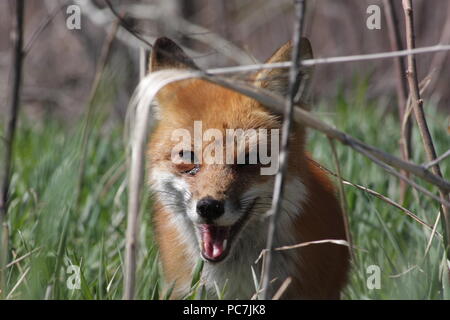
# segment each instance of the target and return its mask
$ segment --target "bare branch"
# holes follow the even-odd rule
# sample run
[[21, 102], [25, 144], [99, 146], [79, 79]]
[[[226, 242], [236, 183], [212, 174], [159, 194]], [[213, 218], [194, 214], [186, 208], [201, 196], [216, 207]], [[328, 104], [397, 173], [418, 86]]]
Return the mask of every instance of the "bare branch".
[[5, 140], [4, 138], [5, 147], [2, 171], [0, 191], [0, 282], [0, 295], [6, 294], [6, 282], [5, 265], [7, 264], [8, 254], [9, 231], [8, 229], [7, 218], [9, 199], [9, 194], [10, 180], [12, 168], [13, 156], [13, 146], [20, 104], [20, 93], [22, 76], [23, 62], [23, 40], [24, 18], [24, 0], [16, 0], [16, 12], [13, 31], [13, 60], [12, 65], [14, 68], [12, 76], [12, 82], [6, 127]]
[[424, 255], [424, 259], [426, 257], [428, 253], [430, 248], [431, 248], [432, 240], [434, 239], [434, 235], [438, 233], [437, 231], [437, 227], [440, 220], [441, 215], [439, 211], [438, 214], [434, 224], [433, 227], [431, 234], [426, 247]]
[[[178, 32], [189, 38], [202, 42], [231, 60], [241, 64], [248, 64], [256, 62], [247, 53], [233, 43], [208, 29], [200, 25], [192, 23], [181, 16], [176, 16], [176, 23], [171, 23], [175, 29], [174, 32]], [[161, 19], [161, 11], [156, 5], [142, 4], [136, 4], [127, 7], [127, 12], [133, 17], [137, 19], [156, 20]]]
[[139, 80], [142, 80], [145, 76], [147, 72], [148, 66], [149, 55], [149, 51], [143, 47], [140, 48], [139, 57]]
[[[114, 15], [109, 8], [105, 9], [100, 9], [94, 5], [91, 1], [77, 0], [72, 0], [75, 4], [83, 8], [82, 13], [84, 15], [94, 24], [102, 28], [106, 28], [117, 19]], [[118, 29], [117, 37], [120, 41], [129, 46], [137, 49], [141, 47], [142, 43], [139, 39], [132, 35], [126, 30]], [[154, 41], [153, 37], [152, 39], [146, 38], [147, 42], [152, 42]]]
[[[429, 131], [428, 126], [423, 108], [423, 101], [420, 94], [419, 83], [417, 76], [417, 70], [415, 57], [413, 55], [409, 55], [407, 60], [408, 62], [408, 68], [407, 75], [410, 92], [412, 99], [413, 107], [415, 116], [420, 132], [427, 156], [430, 161], [434, 161], [437, 157], [435, 149], [431, 135]], [[415, 48], [415, 37], [413, 13], [412, 0], [404, 0], [402, 2], [405, 15], [406, 31], [407, 48], [411, 50]], [[444, 233], [444, 242], [447, 260], [450, 260], [450, 213], [449, 208], [445, 206], [441, 206], [441, 213], [443, 217], [441, 221]], [[448, 201], [448, 190], [441, 188], [439, 191], [441, 202]], [[431, 167], [433, 173], [437, 176], [443, 177], [438, 162]]]
[[[405, 126], [401, 126], [400, 139], [399, 143], [402, 156], [402, 159], [407, 161], [412, 153], [411, 139], [412, 127], [412, 123], [408, 114], [405, 115], [405, 110], [407, 106], [407, 83], [405, 75], [405, 63], [403, 57], [398, 57], [394, 60], [397, 79], [396, 83], [397, 87], [397, 98], [399, 117], [401, 123], [405, 122]], [[384, 6], [388, 27], [391, 50], [396, 51], [403, 49], [398, 21], [397, 13], [393, 4], [393, 0], [384, 0]], [[402, 180], [400, 183], [400, 202], [403, 202], [406, 190], [406, 185]], [[403, 171], [402, 173], [408, 177], [407, 173]]]
[[[246, 52], [231, 42], [217, 34], [201, 26], [191, 22], [178, 15], [176, 23], [178, 27], [175, 31], [206, 44], [216, 51], [222, 54], [226, 57], [240, 64], [253, 63], [254, 61]], [[74, 0], [77, 4], [82, 5], [87, 9], [82, 11], [88, 16], [91, 21], [99, 25], [105, 26], [116, 19], [120, 11], [126, 10], [127, 14], [136, 19], [156, 20], [161, 18], [161, 10], [157, 6], [150, 4], [141, 4], [125, 5], [113, 7], [109, 1], [106, 1], [108, 8], [104, 9], [98, 8], [89, 1], [81, 2], [81, 0]], [[122, 18], [121, 24], [127, 34], [138, 40], [133, 42], [129, 39], [119, 32], [117, 37], [128, 44], [138, 48], [142, 46], [142, 42], [149, 49], [152, 47], [151, 42], [153, 42], [154, 38], [139, 33]], [[198, 57], [205, 56], [200, 53], [185, 47], [182, 48], [191, 56]]]
[[340, 164], [335, 145], [333, 138], [328, 138], [332, 151], [334, 161], [336, 168], [339, 189], [340, 203], [342, 211], [342, 215], [344, 223], [346, 238], [349, 243], [349, 249], [350, 255], [353, 261], [356, 262], [354, 251], [352, 247], [352, 239], [349, 224], [347, 213], [348, 211], [347, 201], [344, 190], [343, 184], [343, 180], [341, 174]]
[[43, 32], [50, 24], [59, 12], [67, 5], [68, 1], [65, 1], [65, 2], [57, 6], [47, 17], [39, 26], [34, 32], [24, 47], [23, 52], [24, 57], [29, 53], [32, 48], [32, 47], [36, 41]]
[[300, 61], [301, 57], [301, 39], [303, 31], [303, 25], [305, 10], [305, 0], [295, 0], [296, 20], [293, 37], [293, 49], [289, 77], [288, 96], [286, 100], [282, 126], [281, 147], [279, 158], [279, 165], [275, 180], [271, 209], [268, 213], [269, 217], [269, 224], [266, 249], [267, 253], [265, 263], [265, 272], [262, 279], [262, 289], [263, 287], [262, 300], [268, 299], [269, 284], [271, 276], [271, 252], [273, 248], [273, 241], [275, 233], [276, 219], [280, 210], [284, 192], [284, 186], [285, 174], [287, 170], [289, 146], [290, 135], [296, 95], [300, 86], [301, 77], [300, 70], [301, 65]]
[[272, 299], [273, 300], [279, 300], [287, 289], [291, 283], [292, 282], [292, 278], [290, 277], [288, 277], [282, 284], [275, 294], [274, 295]]
[[[319, 120], [299, 105], [299, 107], [295, 108], [293, 117], [295, 121], [309, 127], [319, 131], [335, 139], [361, 153], [365, 155], [369, 154], [375, 158], [397, 169], [403, 169], [444, 190], [450, 191], [450, 182], [432, 173], [422, 166], [406, 161], [404, 161], [392, 155], [365, 143]], [[199, 73], [196, 76], [236, 91], [255, 99], [270, 109], [278, 114], [282, 112], [283, 99], [271, 93], [266, 92], [257, 87], [257, 89], [244, 83], [239, 83], [236, 81], [230, 81], [226, 79], [218, 77], [212, 77]], [[440, 203], [449, 203], [445, 201]]]
[[[333, 244], [345, 246], [349, 247], [349, 243], [347, 241], [340, 239], [326, 239], [322, 240], [319, 240], [304, 242], [293, 245], [284, 246], [272, 249], [275, 251], [280, 251], [296, 249], [309, 246], [311, 245], [322, 244]], [[259, 262], [262, 258], [266, 256], [268, 251], [267, 249], [263, 249], [258, 257], [255, 261], [255, 264]], [[358, 249], [366, 251], [365, 250], [365, 249], [357, 248]]]
[[433, 193], [421, 186], [416, 183], [410, 179], [406, 177], [394, 170], [389, 166], [375, 157], [371, 154], [365, 150], [360, 148], [359, 146], [356, 146], [357, 151], [358, 150], [367, 157], [377, 164], [382, 168], [393, 175], [400, 179], [404, 181], [417, 190], [421, 192], [431, 198], [437, 201], [441, 204], [445, 206], [450, 207], [450, 202], [444, 199], [442, 199], [437, 196]]
[[436, 159], [425, 164], [423, 166], [428, 169], [433, 166], [441, 162], [445, 159], [450, 156], [450, 149], [445, 152], [445, 153], [438, 157]]
[[122, 15], [117, 12], [112, 5], [109, 0], [104, 0], [107, 5], [113, 14], [119, 21], [121, 26], [126, 30], [132, 35], [148, 46], [150, 48], [152, 48], [152, 44], [147, 41], [144, 37], [137, 32], [124, 20]]
[[[436, 46], [423, 47], [410, 50], [404, 50], [389, 52], [385, 52], [369, 54], [332, 57], [309, 59], [301, 60], [301, 66], [309, 66], [325, 64], [345, 63], [384, 59], [392, 58], [436, 52], [445, 51], [450, 51], [450, 45], [434, 45]], [[244, 72], [252, 72], [266, 69], [283, 68], [290, 68], [292, 63], [288, 61], [286, 62], [282, 62], [250, 65], [231, 67], [218, 68], [207, 70], [208, 74], [222, 74]]]
[[6, 265], [5, 268], [9, 268], [22, 261], [41, 249], [40, 247], [36, 248], [35, 248], [29, 252], [20, 257], [15, 259]]
[[18, 280], [6, 297], [6, 299], [11, 299], [12, 296], [15, 291], [20, 285], [24, 280], [29, 271], [30, 271], [31, 267], [28, 267], [23, 273]]
[[[415, 214], [406, 208], [384, 195], [371, 189], [361, 185], [353, 183], [341, 177], [343, 184], [349, 185], [376, 197], [390, 205], [402, 211], [409, 216], [414, 220], [421, 224], [432, 231], [433, 227], [421, 219]], [[338, 175], [322, 165], [311, 159], [310, 160], [313, 164], [332, 175], [339, 178]], [[439, 236], [442, 237], [442, 235], [438, 233]]]

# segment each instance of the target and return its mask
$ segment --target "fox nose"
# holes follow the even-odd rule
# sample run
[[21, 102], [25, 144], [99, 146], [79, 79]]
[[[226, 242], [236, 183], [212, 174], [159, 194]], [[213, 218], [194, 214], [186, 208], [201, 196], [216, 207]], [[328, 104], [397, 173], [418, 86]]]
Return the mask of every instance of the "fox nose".
[[222, 201], [215, 200], [214, 198], [210, 197], [205, 197], [198, 201], [197, 206], [197, 212], [199, 216], [205, 219], [212, 220], [219, 218], [224, 212], [224, 206]]

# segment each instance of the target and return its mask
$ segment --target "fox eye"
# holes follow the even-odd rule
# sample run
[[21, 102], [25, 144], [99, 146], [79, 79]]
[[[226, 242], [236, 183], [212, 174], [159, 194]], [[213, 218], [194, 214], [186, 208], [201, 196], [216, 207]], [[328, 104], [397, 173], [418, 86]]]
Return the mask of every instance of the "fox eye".
[[183, 171], [183, 173], [193, 176], [197, 174], [199, 172], [200, 168], [200, 166], [199, 165], [195, 165], [192, 169], [185, 171]]
[[193, 151], [188, 151], [182, 150], [179, 152], [179, 156], [184, 162], [188, 163], [192, 163], [192, 165], [195, 161], [195, 155]]
[[183, 161], [184, 163], [179, 166], [180, 172], [184, 174], [187, 174], [193, 176], [198, 173], [200, 169], [200, 165], [194, 163], [196, 159], [195, 153], [192, 151], [188, 151], [182, 150], [179, 152], [179, 156]]

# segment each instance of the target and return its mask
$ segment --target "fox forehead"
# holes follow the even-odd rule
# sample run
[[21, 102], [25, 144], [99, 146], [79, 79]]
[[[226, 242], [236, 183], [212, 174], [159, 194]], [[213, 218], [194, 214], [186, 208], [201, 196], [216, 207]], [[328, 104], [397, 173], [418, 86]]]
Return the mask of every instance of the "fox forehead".
[[268, 112], [256, 101], [252, 99], [235, 92], [203, 80], [193, 79], [195, 80], [186, 80], [171, 84], [167, 86], [158, 94], [157, 99], [160, 111], [161, 124], [171, 129], [183, 128], [191, 130], [195, 121], [201, 121], [204, 130], [212, 128], [225, 131], [227, 129], [253, 129], [264, 128], [268, 129], [279, 128], [281, 124], [277, 116], [273, 115]]

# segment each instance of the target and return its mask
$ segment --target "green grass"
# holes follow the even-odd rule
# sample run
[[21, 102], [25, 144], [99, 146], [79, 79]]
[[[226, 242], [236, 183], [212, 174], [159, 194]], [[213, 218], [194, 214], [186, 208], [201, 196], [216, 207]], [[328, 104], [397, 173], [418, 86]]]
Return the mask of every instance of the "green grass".
[[[125, 150], [121, 125], [96, 117], [89, 141], [83, 189], [78, 203], [76, 192], [78, 183], [82, 125], [66, 128], [55, 120], [37, 123], [22, 119], [17, 134], [14, 149], [14, 173], [12, 177], [10, 210], [9, 214], [11, 261], [24, 255], [28, 256], [7, 269], [7, 294], [14, 299], [119, 299], [122, 295], [124, 239], [126, 225], [127, 197], [125, 163]], [[441, 239], [435, 238], [427, 255], [425, 251], [430, 232], [399, 210], [372, 196], [351, 186], [345, 186], [350, 225], [354, 243], [358, 248], [349, 283], [344, 294], [344, 299], [438, 299], [449, 298], [448, 288], [444, 290], [442, 276], [443, 248]], [[367, 101], [364, 93], [366, 88], [362, 85], [351, 99], [338, 95], [335, 100], [319, 107], [316, 112], [324, 120], [368, 143], [398, 155], [398, 125], [393, 113], [387, 112], [381, 102]], [[142, 206], [139, 263], [137, 278], [137, 299], [154, 299], [162, 295], [162, 282], [157, 249], [152, 241], [151, 218], [151, 204], [149, 200]], [[362, 156], [347, 147], [336, 144], [343, 176], [350, 181], [369, 187], [397, 201], [399, 197], [397, 180]], [[405, 206], [432, 225], [438, 213], [438, 204], [409, 189]], [[427, 113], [438, 153], [448, 150], [449, 139], [446, 133], [447, 119], [427, 105]], [[328, 140], [320, 133], [310, 132], [308, 148], [319, 162], [335, 172]], [[368, 276], [367, 269], [372, 264], [381, 268], [381, 288], [370, 290], [366, 284]], [[67, 282], [72, 274], [68, 268], [71, 264], [80, 266], [80, 290], [68, 290]], [[414, 162], [425, 162], [418, 132], [414, 132]], [[450, 165], [448, 160], [442, 163], [444, 177], [450, 177]], [[188, 296], [193, 299], [205, 296], [201, 289]], [[193, 287], [199, 289], [198, 282], [193, 279]], [[436, 190], [426, 184], [422, 184], [431, 190]]]

